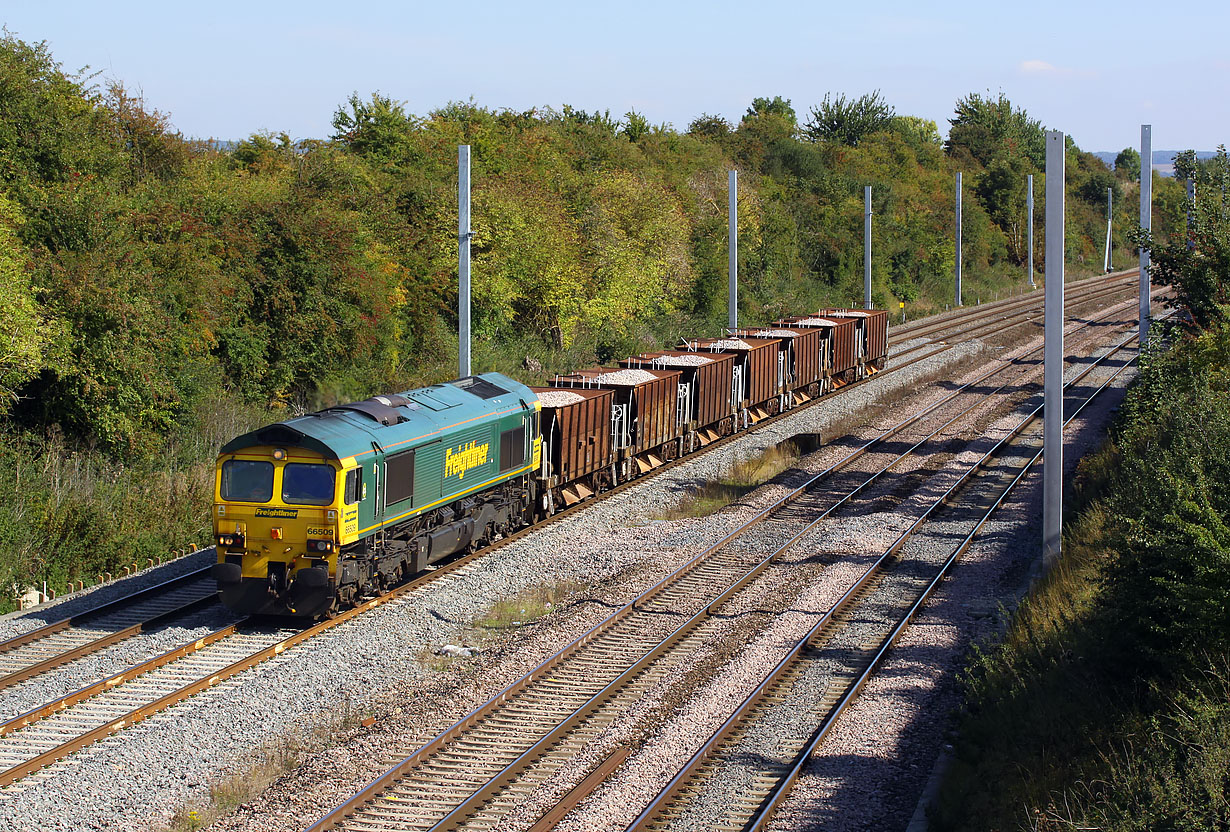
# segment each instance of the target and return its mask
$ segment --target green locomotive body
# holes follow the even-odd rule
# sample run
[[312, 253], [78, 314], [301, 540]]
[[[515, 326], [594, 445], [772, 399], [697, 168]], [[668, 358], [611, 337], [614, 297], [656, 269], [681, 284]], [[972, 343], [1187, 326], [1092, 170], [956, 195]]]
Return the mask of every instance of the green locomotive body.
[[535, 501], [533, 473], [540, 463], [539, 400], [531, 389], [499, 373], [489, 373], [345, 405], [258, 429], [223, 445], [217, 464], [214, 523], [218, 560], [213, 569], [224, 604], [240, 612], [316, 617], [401, 581], [405, 576], [458, 551], [477, 547], [530, 522]]

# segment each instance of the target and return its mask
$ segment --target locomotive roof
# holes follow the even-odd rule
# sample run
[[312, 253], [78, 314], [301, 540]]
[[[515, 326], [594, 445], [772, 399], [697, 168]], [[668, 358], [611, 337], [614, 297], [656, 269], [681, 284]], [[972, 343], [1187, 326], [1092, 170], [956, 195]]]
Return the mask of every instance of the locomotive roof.
[[301, 447], [320, 453], [327, 458], [339, 460], [372, 452], [375, 446], [387, 452], [408, 448], [417, 441], [473, 420], [511, 410], [533, 408], [537, 396], [531, 389], [500, 373], [485, 373], [427, 387], [338, 406], [257, 429], [233, 439], [221, 448], [220, 453], [230, 453], [254, 446], [283, 445]]

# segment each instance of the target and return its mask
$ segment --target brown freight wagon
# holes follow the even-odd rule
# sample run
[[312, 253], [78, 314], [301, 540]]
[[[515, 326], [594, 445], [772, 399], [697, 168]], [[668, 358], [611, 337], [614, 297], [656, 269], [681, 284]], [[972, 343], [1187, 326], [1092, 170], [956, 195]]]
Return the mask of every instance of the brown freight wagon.
[[676, 351], [652, 351], [620, 360], [620, 367], [631, 368], [673, 369], [681, 371], [679, 425], [685, 436], [685, 449], [689, 452], [698, 445], [702, 446], [732, 432], [734, 427], [734, 415], [737, 409], [733, 388], [734, 365], [739, 356], [728, 353], [699, 353]]
[[786, 354], [786, 372], [785, 387], [793, 399], [792, 404], [808, 401], [821, 395], [826, 391], [827, 374], [824, 369], [830, 364], [826, 352], [829, 342], [818, 329], [790, 328], [779, 327], [775, 328], [755, 328], [736, 330], [737, 337], [762, 338], [781, 338], [783, 350]]
[[863, 340], [865, 364], [873, 371], [881, 370], [885, 365], [887, 356], [888, 334], [888, 311], [882, 310], [828, 308], [819, 310], [818, 315], [831, 318], [855, 318], [859, 323]]
[[830, 318], [818, 316], [797, 316], [776, 321], [773, 325], [792, 328], [820, 329], [822, 339], [828, 341], [827, 353], [830, 358], [828, 373], [830, 389], [855, 381], [863, 375], [863, 366], [860, 334], [857, 321], [849, 318]]
[[532, 387], [541, 404], [540, 424], [543, 441], [543, 455], [541, 477], [544, 487], [543, 508], [547, 514], [580, 501], [612, 485], [615, 457], [612, 446], [611, 419], [614, 392], [603, 389], [565, 389]]
[[574, 374], [553, 377], [551, 386], [561, 388], [597, 388], [613, 390], [614, 394], [611, 422], [618, 476], [620, 481], [658, 466], [675, 457], [678, 452], [679, 428], [677, 422], [677, 406], [680, 371], [660, 369], [614, 369], [598, 367], [578, 371]]
[[758, 421], [780, 411], [784, 386], [784, 356], [781, 350], [781, 339], [757, 339], [728, 337], [685, 340], [683, 346], [686, 351], [701, 353], [732, 353], [738, 357], [735, 367], [737, 376], [741, 375], [743, 395], [742, 407], [745, 412], [744, 425]]

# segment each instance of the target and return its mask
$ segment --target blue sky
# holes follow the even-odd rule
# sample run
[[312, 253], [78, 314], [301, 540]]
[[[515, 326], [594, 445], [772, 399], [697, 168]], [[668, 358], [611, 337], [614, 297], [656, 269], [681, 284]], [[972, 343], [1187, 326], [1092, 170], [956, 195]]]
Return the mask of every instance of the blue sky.
[[1099, 8], [1081, 2], [1003, 4], [960, 0], [929, 9], [925, 3], [713, 2], [522, 3], [315, 2], [110, 3], [7, 0], [0, 7], [0, 24], [25, 41], [45, 40], [67, 71], [90, 67], [144, 95], [147, 104], [170, 114], [175, 127], [190, 136], [239, 139], [259, 131], [286, 132], [294, 138], [327, 138], [333, 113], [351, 93], [383, 92], [419, 115], [453, 100], [471, 99], [481, 106], [522, 110], [543, 105], [609, 110], [617, 116], [631, 109], [681, 129], [702, 112], [737, 120], [754, 97], [780, 95], [791, 99], [802, 120], [827, 91], [858, 95], [878, 88], [897, 112], [934, 119], [945, 132], [956, 99], [970, 92], [1002, 92], [1049, 128], [1067, 131], [1087, 151], [1139, 146], [1139, 124], [1153, 123], [1153, 147], [1210, 149], [1230, 139], [1230, 5], [1199, 0], [1183, 5], [1184, 28], [1166, 17], [1167, 5], [1125, 1]]

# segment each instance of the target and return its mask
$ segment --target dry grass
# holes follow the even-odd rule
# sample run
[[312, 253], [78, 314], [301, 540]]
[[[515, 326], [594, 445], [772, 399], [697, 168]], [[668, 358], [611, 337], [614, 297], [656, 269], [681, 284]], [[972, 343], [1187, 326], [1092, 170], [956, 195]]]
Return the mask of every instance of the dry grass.
[[353, 707], [347, 699], [330, 717], [309, 730], [281, 736], [264, 744], [251, 755], [249, 766], [241, 772], [221, 777], [210, 783], [209, 798], [202, 803], [190, 803], [180, 807], [164, 827], [151, 827], [151, 832], [194, 832], [209, 826], [258, 796], [277, 780], [295, 770], [307, 756], [338, 745], [371, 717], [365, 710]]
[[739, 461], [721, 478], [692, 489], [681, 502], [661, 514], [659, 519], [672, 520], [709, 516], [732, 504], [793, 466], [799, 460], [799, 454], [785, 443], [767, 449], [759, 455]]
[[571, 597], [584, 589], [586, 585], [574, 580], [567, 580], [556, 583], [532, 586], [514, 596], [498, 600], [487, 612], [473, 622], [473, 627], [480, 632], [488, 633], [522, 627], [556, 610]]

